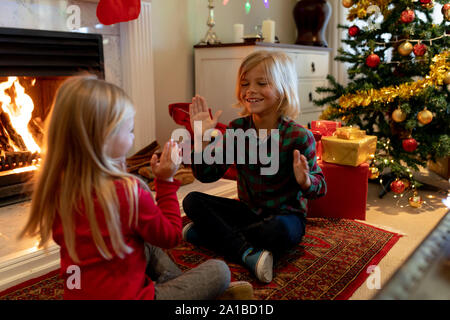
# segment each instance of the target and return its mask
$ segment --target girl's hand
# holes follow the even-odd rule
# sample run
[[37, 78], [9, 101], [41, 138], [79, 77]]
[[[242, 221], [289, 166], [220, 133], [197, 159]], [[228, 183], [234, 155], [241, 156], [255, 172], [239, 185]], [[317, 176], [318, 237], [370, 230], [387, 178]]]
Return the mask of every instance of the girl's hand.
[[309, 165], [308, 165], [306, 157], [304, 155], [300, 154], [299, 150], [294, 150], [293, 157], [293, 169], [295, 177], [297, 182], [301, 187], [302, 190], [306, 190], [310, 187], [311, 183], [311, 181], [308, 172], [309, 174]]
[[194, 131], [194, 122], [199, 120], [202, 124], [202, 137], [198, 138], [202, 138], [204, 133], [206, 130], [215, 128], [217, 124], [219, 118], [222, 113], [222, 109], [216, 112], [213, 118], [210, 117], [210, 115], [205, 98], [197, 94], [192, 100], [192, 104], [190, 104], [189, 109], [191, 127]]
[[153, 173], [157, 179], [173, 182], [173, 176], [177, 171], [181, 162], [181, 150], [176, 142], [171, 140], [165, 144], [163, 151], [158, 162], [158, 158], [156, 154], [153, 155], [150, 162]]

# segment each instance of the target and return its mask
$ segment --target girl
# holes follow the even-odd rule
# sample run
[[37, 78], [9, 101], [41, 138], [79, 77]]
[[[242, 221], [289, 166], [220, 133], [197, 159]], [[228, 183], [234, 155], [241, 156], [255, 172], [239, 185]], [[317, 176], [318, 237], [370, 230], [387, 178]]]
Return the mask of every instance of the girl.
[[[207, 245], [214, 249], [219, 250], [228, 257], [247, 266], [261, 282], [270, 283], [273, 277], [273, 254], [277, 255], [299, 243], [305, 232], [305, 222], [307, 203], [307, 198], [316, 198], [326, 194], [326, 184], [322, 172], [316, 161], [315, 150], [315, 141], [311, 132], [292, 120], [297, 116], [299, 109], [297, 78], [294, 65], [288, 56], [280, 52], [271, 52], [262, 50], [251, 54], [245, 58], [240, 67], [236, 87], [237, 105], [243, 108], [242, 117], [230, 122], [229, 128], [235, 130], [267, 130], [268, 136], [255, 136], [258, 147], [271, 143], [279, 143], [278, 172], [270, 175], [260, 175], [262, 164], [236, 164], [239, 201], [217, 197], [197, 192], [190, 193], [183, 201], [184, 210], [193, 223], [187, 225], [183, 230], [183, 237], [192, 243]], [[193, 172], [197, 179], [203, 182], [212, 182], [221, 178], [230, 165], [225, 159], [227, 152], [234, 151], [235, 156], [239, 151], [236, 146], [227, 146], [228, 131], [213, 144], [217, 155], [219, 144], [224, 158], [221, 164], [208, 165], [202, 164], [192, 164]], [[202, 136], [205, 131], [214, 128], [221, 113], [219, 110], [213, 118], [210, 117], [205, 99], [198, 95], [193, 98], [190, 108], [191, 126], [198, 120], [202, 125]], [[195, 153], [203, 150], [194, 149], [192, 160], [200, 158]], [[273, 132], [279, 139], [270, 136], [273, 129], [279, 130]], [[249, 153], [248, 141], [245, 150]], [[209, 144], [203, 143], [203, 149]], [[266, 150], [272, 150], [266, 145]]]
[[[165, 144], [159, 163], [155, 154], [151, 160], [152, 169], [156, 177], [156, 205], [146, 184], [125, 171], [125, 157], [133, 143], [134, 111], [131, 101], [121, 89], [114, 85], [91, 77], [73, 77], [62, 84], [57, 93], [49, 119], [46, 141], [46, 153], [34, 189], [30, 217], [21, 235], [40, 236], [40, 246], [45, 245], [53, 233], [53, 239], [61, 248], [61, 275], [65, 278], [64, 299], [215, 299], [229, 287], [230, 275], [228, 267], [222, 261], [211, 260], [183, 274], [161, 248], [171, 248], [177, 245], [181, 239], [182, 224], [176, 192], [180, 184], [172, 178], [178, 167], [171, 160], [171, 153], [179, 152], [177, 145], [172, 142]], [[74, 266], [79, 268], [78, 274], [71, 275]], [[244, 291], [250, 289], [244, 284]], [[78, 282], [73, 276], [79, 276]]]

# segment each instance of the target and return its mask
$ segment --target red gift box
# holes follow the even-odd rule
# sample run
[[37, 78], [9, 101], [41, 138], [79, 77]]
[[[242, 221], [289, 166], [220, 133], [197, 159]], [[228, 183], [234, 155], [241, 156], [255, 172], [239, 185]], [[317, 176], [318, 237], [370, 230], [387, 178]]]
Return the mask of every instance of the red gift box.
[[313, 217], [342, 218], [365, 220], [366, 216], [366, 208], [368, 187], [369, 165], [364, 163], [356, 167], [335, 164], [324, 162], [318, 159], [318, 163], [322, 170], [327, 184], [327, 194], [321, 198], [308, 200], [308, 210], [307, 217]]
[[340, 122], [325, 120], [316, 120], [311, 122], [311, 130], [314, 131], [318, 131], [323, 136], [332, 136], [336, 130], [336, 129], [341, 127], [341, 123]]
[[321, 139], [322, 136], [332, 136], [336, 130], [336, 129], [341, 127], [341, 123], [339, 122], [332, 121], [326, 120], [316, 120], [311, 122], [311, 131], [314, 135], [316, 142], [316, 155], [318, 159], [321, 159], [322, 155], [322, 151], [323, 149]]

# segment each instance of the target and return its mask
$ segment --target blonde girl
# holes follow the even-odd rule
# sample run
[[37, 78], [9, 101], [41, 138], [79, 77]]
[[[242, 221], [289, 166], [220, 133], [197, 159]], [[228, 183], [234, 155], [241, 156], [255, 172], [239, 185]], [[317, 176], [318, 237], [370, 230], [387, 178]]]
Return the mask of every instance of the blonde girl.
[[[122, 89], [110, 83], [87, 76], [72, 77], [64, 82], [57, 92], [47, 125], [45, 155], [37, 176], [32, 200], [30, 217], [21, 235], [39, 236], [41, 246], [45, 246], [52, 237], [61, 248], [61, 274], [65, 279], [64, 298], [69, 299], [215, 299], [229, 287], [230, 275], [228, 267], [221, 261], [211, 260], [183, 274], [160, 248], [171, 248], [177, 245], [181, 239], [182, 224], [176, 192], [180, 184], [172, 178], [178, 167], [171, 160], [171, 152], [179, 152], [177, 145], [172, 142], [166, 143], [159, 162], [155, 154], [151, 160], [151, 166], [156, 178], [156, 204], [145, 184], [125, 170], [125, 156], [133, 144], [134, 112], [133, 105]], [[68, 283], [68, 268], [72, 266], [79, 266], [80, 286]]]
[[[272, 150], [267, 144], [277, 143], [279, 154], [270, 158], [279, 161], [275, 174], [261, 175], [261, 168], [266, 167], [259, 160], [257, 164], [246, 163], [241, 164], [235, 159], [239, 201], [209, 195], [198, 192], [190, 193], [183, 201], [184, 210], [193, 223], [187, 225], [183, 230], [183, 238], [193, 243], [208, 246], [243, 264], [251, 270], [261, 282], [268, 283], [273, 279], [273, 259], [300, 242], [305, 232], [305, 223], [307, 199], [323, 196], [326, 191], [326, 184], [321, 170], [317, 163], [315, 153], [315, 141], [311, 132], [294, 121], [300, 110], [297, 81], [295, 66], [289, 57], [281, 52], [259, 50], [246, 57], [239, 68], [236, 89], [237, 107], [242, 108], [241, 117], [231, 122], [228, 127], [235, 132], [239, 129], [263, 133], [254, 137], [250, 134], [245, 150], [247, 159], [250, 152], [248, 146], [252, 139], [260, 147], [266, 145], [265, 150]], [[211, 182], [221, 178], [229, 167], [226, 157], [227, 152], [233, 151], [236, 156], [241, 150], [235, 142], [233, 146], [227, 145], [228, 129], [226, 134], [213, 144], [222, 148], [224, 157], [220, 164], [206, 165], [201, 163], [193, 165], [193, 172], [197, 179], [203, 182]], [[215, 126], [222, 111], [217, 112], [213, 118], [210, 117], [205, 99], [198, 95], [193, 98], [190, 108], [191, 126], [196, 121], [201, 122], [203, 133]], [[200, 158], [193, 154], [193, 159]]]

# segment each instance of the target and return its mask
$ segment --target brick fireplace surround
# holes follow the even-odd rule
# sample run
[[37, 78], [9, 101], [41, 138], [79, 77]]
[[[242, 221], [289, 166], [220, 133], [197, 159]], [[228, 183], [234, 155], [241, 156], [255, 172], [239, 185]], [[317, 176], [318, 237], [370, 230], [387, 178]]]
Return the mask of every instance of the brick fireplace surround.
[[[105, 79], [123, 88], [129, 95], [135, 104], [136, 110], [135, 133], [136, 137], [134, 147], [129, 153], [135, 152], [155, 140], [155, 118], [152, 43], [151, 42], [151, 0], [143, 0], [140, 17], [135, 21], [108, 26], [100, 25], [96, 17], [96, 9], [98, 0], [1, 0], [0, 5], [0, 27], [58, 31], [66, 31], [102, 34], [105, 66]], [[46, 251], [37, 248], [35, 239], [16, 241], [16, 235], [25, 222], [28, 213], [29, 203], [25, 202], [0, 208], [0, 291], [19, 283], [44, 274], [59, 267], [59, 249], [53, 242]], [[71, 30], [67, 21], [73, 11], [67, 10], [72, 5], [76, 5], [80, 10], [80, 28], [76, 30]]]

